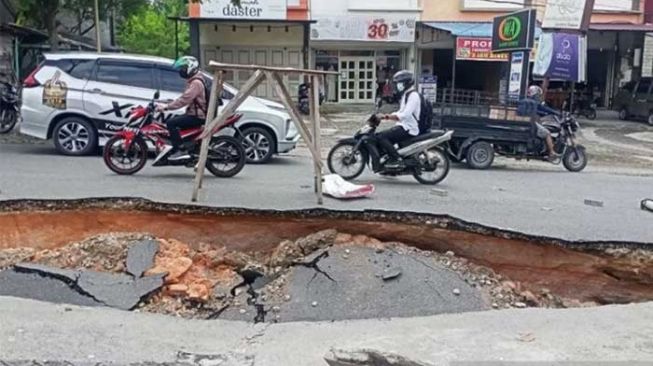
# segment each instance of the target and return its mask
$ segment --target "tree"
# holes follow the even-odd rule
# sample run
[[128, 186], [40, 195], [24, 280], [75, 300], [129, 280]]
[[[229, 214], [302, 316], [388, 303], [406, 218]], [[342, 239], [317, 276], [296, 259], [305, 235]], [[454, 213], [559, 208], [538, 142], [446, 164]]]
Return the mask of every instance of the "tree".
[[18, 18], [17, 20], [19, 24], [31, 25], [41, 29], [45, 29], [49, 36], [49, 41], [52, 51], [58, 51], [58, 38], [56, 30], [57, 24], [56, 17], [59, 12], [61, 4], [60, 0], [21, 0], [18, 4]]
[[[175, 42], [174, 23], [167, 18], [171, 16], [187, 16], [187, 8], [183, 1], [176, 0], [155, 0], [126, 19], [119, 28], [118, 33], [119, 44], [128, 51], [132, 52], [173, 58], [175, 54]], [[178, 30], [179, 44], [179, 50], [183, 53], [187, 53], [190, 47], [188, 25], [182, 21]]]

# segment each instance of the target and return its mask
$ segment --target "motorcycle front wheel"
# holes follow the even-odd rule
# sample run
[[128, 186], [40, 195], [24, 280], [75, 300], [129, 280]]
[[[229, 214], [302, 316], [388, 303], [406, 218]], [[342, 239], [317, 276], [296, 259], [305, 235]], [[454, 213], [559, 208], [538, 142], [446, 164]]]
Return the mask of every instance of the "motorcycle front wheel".
[[121, 136], [115, 136], [108, 140], [104, 147], [103, 158], [106, 166], [112, 171], [120, 175], [131, 175], [141, 170], [146, 165], [148, 154], [148, 149], [147, 145], [143, 139], [138, 137], [133, 140], [129, 148], [126, 148], [126, 140]]
[[450, 170], [450, 160], [447, 153], [438, 148], [433, 148], [418, 154], [417, 158], [420, 163], [419, 167], [414, 169], [413, 176], [419, 183], [427, 185], [434, 185], [439, 183], [446, 178]]
[[18, 118], [18, 113], [14, 110], [8, 109], [10, 110], [4, 110], [0, 111], [0, 134], [7, 134], [13, 129], [17, 122]]
[[246, 154], [241, 142], [237, 139], [229, 136], [218, 136], [212, 138], [210, 142], [207, 160], [206, 167], [214, 176], [222, 178], [229, 178], [235, 176], [244, 168], [246, 161]]
[[340, 142], [333, 147], [329, 152], [327, 162], [330, 172], [338, 175], [347, 180], [352, 180], [360, 176], [363, 172], [367, 163], [367, 155], [363, 153], [360, 149], [356, 149], [356, 144], [353, 142]]

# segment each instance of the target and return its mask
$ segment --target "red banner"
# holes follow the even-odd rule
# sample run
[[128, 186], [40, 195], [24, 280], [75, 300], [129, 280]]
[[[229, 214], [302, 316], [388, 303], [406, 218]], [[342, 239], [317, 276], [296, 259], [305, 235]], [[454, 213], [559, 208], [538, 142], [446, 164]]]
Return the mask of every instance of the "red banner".
[[492, 45], [492, 38], [468, 37], [457, 37], [456, 52], [456, 59], [459, 60], [486, 61], [493, 61], [508, 62], [508, 53], [491, 53]]

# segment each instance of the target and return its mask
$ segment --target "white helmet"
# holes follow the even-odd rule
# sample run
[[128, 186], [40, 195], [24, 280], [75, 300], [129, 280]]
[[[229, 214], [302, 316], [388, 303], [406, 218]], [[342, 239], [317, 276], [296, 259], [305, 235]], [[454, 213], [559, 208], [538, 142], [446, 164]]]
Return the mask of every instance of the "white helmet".
[[196, 74], [199, 70], [199, 62], [195, 57], [191, 56], [184, 56], [177, 59], [173, 65], [174, 68], [178, 70], [181, 77], [187, 79], [191, 77]]
[[532, 99], [536, 99], [540, 100], [542, 98], [543, 94], [543, 89], [540, 87], [536, 85], [532, 85], [528, 88], [527, 93], [527, 97]]

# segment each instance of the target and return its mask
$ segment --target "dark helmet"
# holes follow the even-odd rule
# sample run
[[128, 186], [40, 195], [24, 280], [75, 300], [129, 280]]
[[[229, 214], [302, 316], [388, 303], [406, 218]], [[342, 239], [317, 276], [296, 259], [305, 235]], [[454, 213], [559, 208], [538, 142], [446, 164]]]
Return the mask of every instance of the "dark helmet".
[[401, 96], [406, 91], [410, 88], [415, 85], [415, 78], [413, 73], [407, 70], [401, 70], [394, 74], [392, 82], [394, 91], [396, 95]]

